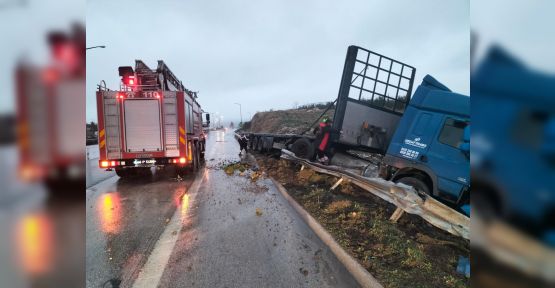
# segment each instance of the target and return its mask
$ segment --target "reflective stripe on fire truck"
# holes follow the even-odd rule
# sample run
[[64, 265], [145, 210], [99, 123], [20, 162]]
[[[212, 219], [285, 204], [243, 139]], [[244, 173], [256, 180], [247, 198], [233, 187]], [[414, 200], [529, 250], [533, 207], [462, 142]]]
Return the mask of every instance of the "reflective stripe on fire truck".
[[192, 149], [191, 142], [189, 142], [188, 145], [188, 160], [191, 161], [192, 159]]
[[103, 148], [104, 147], [106, 142], [104, 137], [105, 133], [105, 131], [103, 128], [99, 133], [99, 138], [101, 139], [99, 143], [99, 148]]
[[186, 142], [184, 137], [185, 135], [185, 130], [180, 126], [179, 125], [179, 130], [180, 134], [179, 139], [182, 144], [186, 145]]

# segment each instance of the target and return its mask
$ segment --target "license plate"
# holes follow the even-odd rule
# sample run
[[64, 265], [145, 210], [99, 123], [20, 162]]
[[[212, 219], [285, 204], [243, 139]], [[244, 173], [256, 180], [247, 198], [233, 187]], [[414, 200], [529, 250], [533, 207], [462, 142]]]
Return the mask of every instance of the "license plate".
[[156, 160], [154, 159], [135, 159], [133, 163], [137, 166], [146, 165], [152, 165], [156, 163]]

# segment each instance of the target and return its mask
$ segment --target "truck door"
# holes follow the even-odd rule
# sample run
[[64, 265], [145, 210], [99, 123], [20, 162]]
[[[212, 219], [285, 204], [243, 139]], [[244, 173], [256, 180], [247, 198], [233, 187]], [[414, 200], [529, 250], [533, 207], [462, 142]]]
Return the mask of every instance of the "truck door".
[[469, 155], [461, 148], [464, 143], [464, 132], [466, 127], [470, 125], [469, 120], [450, 116], [444, 116], [436, 138], [432, 141], [427, 154], [428, 166], [436, 173], [437, 179], [437, 187], [440, 194], [448, 200], [454, 202], [458, 200], [463, 187], [469, 185]]
[[424, 162], [427, 156], [426, 155], [429, 148], [429, 145], [433, 137], [429, 132], [430, 128], [437, 120], [437, 116], [430, 112], [419, 111], [416, 116], [411, 127], [403, 140], [399, 153], [400, 153], [402, 157], [420, 162]]

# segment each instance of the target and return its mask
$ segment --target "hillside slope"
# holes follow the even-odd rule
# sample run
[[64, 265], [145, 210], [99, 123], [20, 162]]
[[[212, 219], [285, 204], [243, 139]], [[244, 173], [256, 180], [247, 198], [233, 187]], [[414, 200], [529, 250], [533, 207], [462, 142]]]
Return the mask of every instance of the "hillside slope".
[[[322, 113], [326, 109], [320, 108], [310, 108], [306, 109], [296, 109], [260, 112], [256, 113], [248, 124], [246, 123], [245, 131], [256, 133], [288, 134], [300, 134], [310, 126]], [[332, 118], [334, 113], [334, 109], [331, 109], [325, 113], [328, 117]]]

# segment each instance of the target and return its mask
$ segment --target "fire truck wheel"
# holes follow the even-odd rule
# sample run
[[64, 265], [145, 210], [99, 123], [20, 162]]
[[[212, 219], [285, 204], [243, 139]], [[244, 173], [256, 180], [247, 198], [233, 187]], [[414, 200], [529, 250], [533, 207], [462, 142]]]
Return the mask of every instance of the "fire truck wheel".
[[132, 174], [130, 170], [132, 169], [119, 168], [115, 168], [115, 171], [117, 175], [121, 178], [129, 178]]
[[205, 142], [202, 142], [202, 146], [201, 144], [202, 149], [201, 150], [203, 151], [199, 151], [201, 162], [205, 162], [205, 150], [206, 152]]
[[189, 168], [191, 172], [195, 172], [197, 171], [199, 166], [198, 161], [198, 145], [195, 143], [193, 146], [192, 161], [191, 166], [190, 164]]
[[200, 144], [198, 145], [197, 146], [197, 151], [196, 149], [197, 155], [197, 159], [198, 167], [199, 171], [202, 164], [202, 158], [201, 154], [202, 156], [201, 149], [201, 144]]

